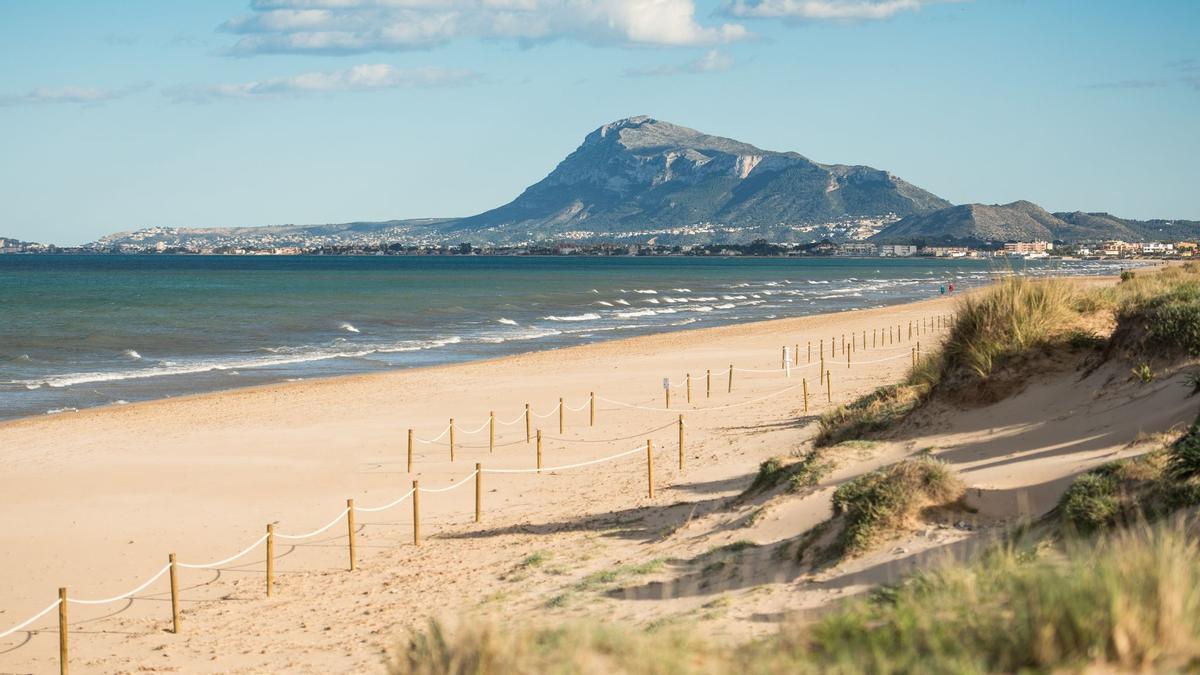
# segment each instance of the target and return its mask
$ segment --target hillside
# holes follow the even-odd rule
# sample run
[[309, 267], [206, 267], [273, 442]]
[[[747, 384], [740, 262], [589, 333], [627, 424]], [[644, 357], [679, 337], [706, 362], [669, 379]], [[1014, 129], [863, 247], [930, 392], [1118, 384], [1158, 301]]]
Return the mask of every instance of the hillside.
[[1072, 242], [1114, 239], [1130, 241], [1165, 240], [1169, 241], [1194, 238], [1200, 233], [1200, 222], [1159, 220], [1141, 221], [1120, 218], [1104, 213], [1051, 213], [1031, 202], [1022, 200], [1002, 205], [965, 204], [907, 217], [888, 226], [872, 237], [873, 241], [888, 243], [921, 242], [982, 242], [1056, 240]]
[[715, 223], [733, 227], [765, 228], [781, 224], [815, 224], [850, 218], [869, 218], [926, 213], [949, 203], [888, 173], [871, 167], [819, 164], [793, 152], [767, 151], [735, 140], [712, 135], [642, 116], [620, 120], [596, 129], [544, 179], [531, 186], [509, 204], [453, 223], [450, 229], [460, 232], [486, 231], [502, 236], [552, 237], [575, 229], [618, 234], [658, 227], [678, 227], [701, 223]]

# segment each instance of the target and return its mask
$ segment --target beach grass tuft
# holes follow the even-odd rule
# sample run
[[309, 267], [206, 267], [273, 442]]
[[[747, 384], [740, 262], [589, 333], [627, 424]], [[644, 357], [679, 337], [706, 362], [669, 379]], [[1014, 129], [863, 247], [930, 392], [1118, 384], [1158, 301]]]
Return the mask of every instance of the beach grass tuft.
[[923, 457], [903, 461], [862, 476], [840, 486], [834, 493], [832, 502], [835, 515], [844, 516], [843, 528], [839, 538], [839, 545], [844, 555], [858, 555], [870, 549], [873, 545], [907, 526], [923, 508], [933, 506], [946, 506], [960, 499], [965, 491], [964, 484], [946, 463], [933, 458]]

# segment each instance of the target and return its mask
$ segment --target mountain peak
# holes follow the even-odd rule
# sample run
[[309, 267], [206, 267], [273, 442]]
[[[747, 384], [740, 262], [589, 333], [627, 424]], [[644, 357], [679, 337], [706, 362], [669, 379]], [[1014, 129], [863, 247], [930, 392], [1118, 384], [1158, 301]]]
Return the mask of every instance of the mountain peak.
[[600, 145], [614, 145], [636, 153], [657, 152], [665, 149], [707, 151], [737, 155], [759, 155], [770, 154], [752, 145], [727, 138], [705, 134], [694, 129], [664, 121], [647, 115], [639, 115], [618, 120], [601, 126], [586, 137], [580, 149]]

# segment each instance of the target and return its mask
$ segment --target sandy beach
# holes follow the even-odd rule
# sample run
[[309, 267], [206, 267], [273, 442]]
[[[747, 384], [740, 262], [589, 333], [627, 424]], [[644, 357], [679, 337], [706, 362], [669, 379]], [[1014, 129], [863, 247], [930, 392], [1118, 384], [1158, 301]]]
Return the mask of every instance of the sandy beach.
[[[451, 366], [291, 383], [13, 421], [0, 425], [0, 522], [0, 632], [47, 606], [64, 585], [72, 598], [101, 599], [129, 590], [159, 571], [173, 551], [183, 563], [202, 563], [230, 556], [262, 536], [269, 522], [282, 534], [306, 533], [330, 522], [353, 497], [356, 507], [380, 507], [406, 494], [415, 479], [425, 489], [456, 488], [420, 494], [422, 545], [413, 546], [411, 501], [377, 513], [355, 513], [358, 569], [350, 573], [345, 519], [303, 541], [275, 540], [275, 595], [265, 598], [264, 547], [214, 570], [180, 569], [183, 630], [174, 636], [166, 575], [131, 599], [98, 606], [70, 604], [70, 655], [79, 672], [376, 672], [407, 629], [433, 616], [503, 618], [537, 608], [556, 616], [645, 621], [657, 616], [703, 614], [716, 593], [742, 594], [737, 611], [715, 612], [709, 631], [733, 637], [769, 630], [780, 618], [894, 577], [918, 563], [925, 550], [952, 548], [970, 532], [953, 528], [928, 533], [841, 567], [828, 579], [800, 579], [774, 567], [769, 578], [743, 566], [718, 589], [703, 589], [672, 565], [741, 539], [763, 545], [800, 534], [829, 515], [829, 492], [837, 482], [930, 445], [965, 471], [982, 521], [1000, 523], [1014, 514], [1050, 508], [1039, 494], [1106, 458], [1135, 451], [1138, 433], [1169, 428], [1188, 418], [1183, 389], [1168, 382], [1141, 397], [1102, 400], [1072, 383], [1032, 387], [1002, 411], [931, 423], [929, 440], [902, 439], [845, 459], [812, 495], [776, 506], [760, 505], [750, 524], [735, 525], [750, 512], [729, 504], [766, 458], [793, 453], [812, 437], [814, 417], [830, 406], [817, 380], [818, 346], [839, 340], [837, 356], [828, 361], [835, 405], [903, 376], [918, 339], [927, 350], [939, 337], [927, 327], [909, 341], [906, 327], [952, 311], [953, 299], [939, 298], [907, 305], [657, 335]], [[54, 672], [57, 668], [57, 614], [52, 613], [0, 641], [0, 672]], [[578, 589], [591, 572], [651, 559], [660, 565], [624, 596], [592, 598]], [[535, 444], [526, 442], [523, 412], [527, 402], [542, 433], [545, 467], [582, 463], [630, 451], [616, 460], [561, 471], [483, 474], [481, 524], [474, 523], [474, 469], [532, 469], [536, 462]], [[787, 376], [781, 368], [781, 347], [800, 345], [800, 359]], [[654, 496], [647, 495], [646, 440], [654, 442]], [[412, 474], [406, 468], [406, 431], [412, 427], [417, 438]], [[870, 347], [888, 328], [900, 328], [901, 341]], [[685, 418], [684, 468], [679, 470], [678, 417]], [[488, 450], [487, 419], [493, 410], [497, 421], [494, 453]], [[843, 334], [859, 341], [848, 364], [840, 349]], [[455, 418], [455, 460], [441, 431]], [[671, 410], [664, 407], [663, 377], [673, 381]], [[533, 571], [527, 561], [534, 552], [553, 563]], [[589, 392], [597, 394], [595, 427], [588, 424]], [[803, 413], [801, 377], [810, 390], [810, 412]], [[1115, 403], [1123, 408], [1121, 420], [1100, 410]], [[567, 405], [561, 434], [557, 411], [560, 396]], [[736, 366], [732, 392], [727, 391], [729, 364]], [[706, 395], [706, 370], [712, 370], [712, 395]], [[682, 384], [691, 373], [691, 404]]]

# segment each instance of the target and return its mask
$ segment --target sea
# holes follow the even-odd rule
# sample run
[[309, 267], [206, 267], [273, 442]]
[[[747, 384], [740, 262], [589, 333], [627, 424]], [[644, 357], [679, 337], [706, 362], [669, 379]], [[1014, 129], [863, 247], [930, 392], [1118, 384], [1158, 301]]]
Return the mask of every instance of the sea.
[[0, 255], [0, 419], [75, 412], [81, 409], [277, 382], [462, 362], [639, 335], [888, 305], [938, 296], [944, 286], [967, 290], [1008, 274], [1111, 275], [1132, 264], [1126, 261], [869, 258], [354, 256]]

